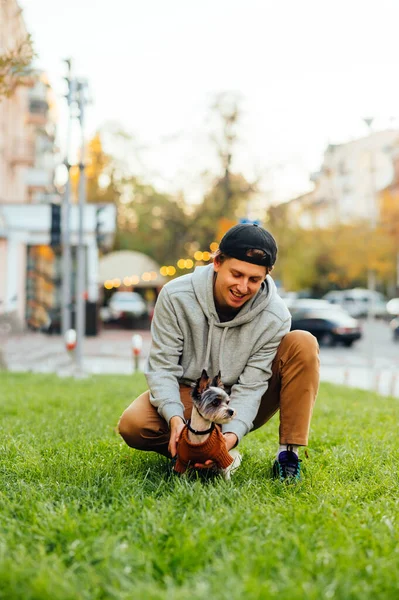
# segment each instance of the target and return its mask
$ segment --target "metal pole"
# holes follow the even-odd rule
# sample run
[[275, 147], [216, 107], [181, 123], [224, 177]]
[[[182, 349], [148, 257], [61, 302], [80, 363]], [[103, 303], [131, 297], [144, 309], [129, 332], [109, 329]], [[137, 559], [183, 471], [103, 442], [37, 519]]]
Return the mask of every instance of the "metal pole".
[[[375, 305], [374, 295], [376, 290], [376, 272], [369, 263], [367, 274], [367, 287], [370, 292], [370, 296], [367, 311], [367, 317], [369, 341], [368, 346], [370, 376], [370, 390], [375, 390], [376, 381], [375, 370], [375, 352], [373, 340], [374, 337], [373, 333]], [[375, 176], [376, 178], [375, 165], [376, 163], [374, 153], [372, 133], [372, 129], [373, 117], [364, 119], [369, 129], [370, 151], [370, 222], [369, 227], [371, 239], [370, 243], [373, 247], [373, 240], [378, 218], [377, 209], [378, 211], [376, 193], [377, 190]]]
[[[372, 129], [373, 118], [367, 118], [363, 120], [368, 124], [370, 139], [370, 197], [371, 195], [370, 204], [370, 231], [372, 238], [377, 227], [378, 215], [378, 210], [376, 194], [377, 190], [376, 181], [376, 166], [373, 146]], [[369, 265], [367, 274], [368, 290], [372, 293], [369, 305], [369, 310], [368, 315], [371, 320], [374, 315], [374, 300], [373, 295], [376, 290], [376, 274], [374, 269]]]
[[69, 158], [71, 141], [72, 125], [72, 121], [71, 106], [74, 100], [75, 90], [75, 81], [71, 77], [71, 59], [66, 61], [68, 68], [68, 74], [66, 78], [68, 85], [68, 93], [66, 97], [68, 106], [68, 113], [65, 156], [64, 163], [67, 170], [67, 180], [62, 200], [61, 232], [62, 238], [62, 254], [61, 258], [62, 270], [61, 318], [61, 332], [63, 336], [71, 327], [71, 272], [72, 268], [70, 234], [70, 192], [71, 188], [70, 181], [70, 167]]
[[86, 283], [86, 250], [84, 242], [84, 213], [86, 198], [85, 154], [85, 116], [86, 94], [87, 85], [85, 81], [78, 81], [78, 95], [79, 117], [81, 132], [81, 158], [79, 166], [80, 171], [79, 186], [79, 213], [77, 263], [76, 290], [76, 331], [77, 335], [76, 356], [77, 369], [79, 374], [83, 374], [83, 346], [85, 331]]

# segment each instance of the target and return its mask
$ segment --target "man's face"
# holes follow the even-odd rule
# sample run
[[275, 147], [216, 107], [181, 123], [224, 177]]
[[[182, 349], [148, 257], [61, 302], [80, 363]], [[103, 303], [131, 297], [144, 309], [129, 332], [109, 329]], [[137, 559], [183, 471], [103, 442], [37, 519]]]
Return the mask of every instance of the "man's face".
[[233, 258], [227, 258], [221, 263], [215, 260], [214, 265], [214, 269], [217, 274], [214, 289], [214, 295], [215, 301], [218, 307], [223, 308], [230, 307], [228, 308], [239, 309], [249, 300], [255, 296], [266, 276], [267, 272], [266, 267], [252, 264]]

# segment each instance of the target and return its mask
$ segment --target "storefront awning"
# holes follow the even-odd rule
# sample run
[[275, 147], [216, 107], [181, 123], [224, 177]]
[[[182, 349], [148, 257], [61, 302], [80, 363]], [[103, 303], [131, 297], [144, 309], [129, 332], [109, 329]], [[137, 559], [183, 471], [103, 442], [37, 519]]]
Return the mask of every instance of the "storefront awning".
[[160, 287], [166, 283], [168, 279], [160, 275], [160, 266], [151, 258], [142, 253], [134, 251], [117, 251], [106, 255], [100, 259], [99, 263], [98, 278], [98, 283], [102, 285], [106, 282], [118, 279], [122, 282], [126, 278], [130, 279], [130, 285], [141, 288], [155, 287]]

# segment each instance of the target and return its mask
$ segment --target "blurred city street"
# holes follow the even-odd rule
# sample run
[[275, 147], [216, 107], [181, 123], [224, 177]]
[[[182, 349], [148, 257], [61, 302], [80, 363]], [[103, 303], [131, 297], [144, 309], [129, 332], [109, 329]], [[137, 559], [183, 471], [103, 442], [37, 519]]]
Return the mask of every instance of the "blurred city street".
[[[8, 338], [4, 345], [6, 363], [10, 371], [28, 371], [40, 373], [55, 373], [62, 377], [75, 375], [76, 369], [73, 352], [67, 352], [63, 339], [58, 335], [51, 336], [40, 333], [27, 333]], [[96, 337], [86, 337], [84, 345], [83, 371], [87, 374], [133, 374], [134, 366], [132, 343], [132, 334], [141, 334], [143, 341], [143, 346], [140, 359], [140, 368], [143, 369], [150, 345], [150, 332], [146, 330], [139, 331], [117, 330], [104, 330]]]
[[[333, 383], [342, 384], [363, 389], [375, 390], [384, 395], [392, 395], [399, 398], [399, 346], [392, 340], [392, 334], [387, 323], [378, 320], [372, 322], [364, 321], [363, 325], [364, 337], [351, 348], [345, 348], [340, 346], [329, 348], [322, 347], [320, 351], [321, 363], [321, 380]], [[29, 371], [41, 373], [55, 373], [62, 377], [73, 376], [76, 370], [72, 353], [67, 353], [61, 336], [50, 336], [38, 333], [28, 333], [8, 338], [2, 344], [8, 369], [12, 371]], [[85, 374], [133, 374], [134, 364], [132, 348], [132, 335], [138, 333], [142, 336], [143, 344], [140, 361], [140, 370], [144, 368], [150, 345], [150, 332], [146, 330], [139, 331], [123, 330], [103, 330], [99, 336], [85, 338], [83, 366]]]
[[[1, 531], [0, 599], [139, 598], [327, 598], [363, 600], [399, 598], [396, 570], [399, 517], [396, 437], [399, 408], [399, 81], [397, 73], [399, 0], [360, 2], [187, 1], [97, 2], [38, 0], [0, 0], [0, 289]], [[255, 434], [237, 457], [233, 445], [253, 426], [253, 405], [260, 401], [259, 381], [274, 369], [280, 372], [281, 436], [276, 429], [266, 445]], [[171, 389], [178, 390], [177, 361], [182, 381], [194, 382], [191, 426], [183, 430]], [[124, 408], [147, 387], [170, 427], [170, 438], [143, 401], [127, 412]], [[316, 407], [318, 438], [309, 454], [297, 448], [306, 443], [318, 382], [319, 355], [321, 387]], [[219, 383], [235, 387], [233, 407], [228, 407]], [[215, 423], [226, 424], [224, 439]]]
[[[395, 13], [368, 16], [371, 28], [380, 17], [384, 43], [370, 47], [369, 36], [357, 29], [358, 12], [346, 15], [355, 25], [341, 35], [338, 56], [334, 26], [326, 37], [323, 15], [322, 52], [314, 54], [315, 27], [306, 19], [306, 31], [294, 26], [289, 42], [275, 52], [283, 9], [272, 2], [276, 27], [265, 37], [262, 24], [272, 18], [265, 3], [259, 2], [260, 20], [237, 5], [229, 10], [229, 18], [248, 38], [248, 44], [230, 44], [230, 58], [221, 70], [219, 63], [220, 32], [224, 31], [225, 11], [221, 7], [203, 8], [197, 19], [171, 33], [158, 18], [157, 35], [131, 38], [130, 53], [119, 52], [119, 43], [111, 44], [112, 59], [117, 68], [112, 84], [104, 74], [103, 62], [89, 44], [75, 45], [86, 38], [85, 19], [77, 21], [68, 4], [54, 18], [59, 37], [42, 27], [46, 10], [27, 0], [6, 0], [0, 3], [0, 271], [0, 368], [57, 374], [61, 377], [107, 373], [129, 374], [145, 365], [150, 342], [148, 327], [161, 289], [168, 282], [210, 265], [226, 233], [236, 225], [267, 226], [267, 233], [280, 249], [269, 254], [258, 239], [247, 251], [261, 251], [273, 271], [273, 279], [288, 301], [321, 301], [342, 308], [349, 314], [308, 314], [303, 306], [290, 304], [294, 328], [310, 331], [326, 344], [355, 342], [352, 348], [323, 346], [321, 350], [321, 379], [399, 396], [398, 347], [386, 321], [364, 321], [362, 340], [356, 320], [370, 314], [387, 320], [399, 314], [387, 309], [387, 302], [399, 301], [399, 118], [397, 110], [398, 87], [388, 56], [395, 56]], [[253, 64], [254, 73], [263, 72], [265, 56], [274, 56], [263, 77], [242, 78], [239, 90], [235, 86], [237, 64]], [[135, 80], [141, 81], [133, 109], [125, 76], [133, 57], [143, 56], [135, 62]], [[144, 3], [136, 17], [145, 32], [154, 12]], [[234, 308], [241, 291], [232, 288], [227, 302], [217, 297], [218, 309]], [[126, 327], [143, 328], [140, 357], [133, 354], [132, 337], [136, 332]], [[175, 62], [181, 56], [187, 77], [173, 76], [169, 66]], [[130, 36], [131, 19], [118, 22], [119, 40]], [[96, 3], [96, 15], [107, 26], [110, 16], [105, 4]], [[209, 19], [220, 24], [208, 32], [211, 42], [204, 45], [202, 32]], [[249, 263], [233, 244], [227, 257]], [[358, 55], [370, 56], [364, 78]], [[355, 72], [362, 84], [346, 93]], [[307, 93], [291, 94], [301, 81]], [[260, 40], [260, 51], [253, 52], [252, 40]], [[198, 76], [195, 64], [203, 65], [204, 78]], [[170, 13], [157, 1], [167, 23]], [[353, 43], [353, 30], [359, 35], [359, 46]], [[80, 36], [60, 35], [80, 29]], [[67, 352], [64, 338], [76, 349]]]
[[388, 324], [383, 321], [378, 320], [370, 322], [363, 321], [363, 338], [354, 344], [352, 348], [337, 347], [320, 349], [321, 369], [321, 380], [333, 383], [342, 384], [357, 388], [376, 391], [383, 395], [391, 395], [399, 398], [399, 345], [393, 341], [393, 336]]

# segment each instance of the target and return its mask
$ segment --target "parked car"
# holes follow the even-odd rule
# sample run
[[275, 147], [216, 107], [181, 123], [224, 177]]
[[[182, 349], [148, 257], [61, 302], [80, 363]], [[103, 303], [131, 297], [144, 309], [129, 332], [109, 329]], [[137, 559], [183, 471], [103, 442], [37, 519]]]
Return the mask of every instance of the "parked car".
[[284, 301], [288, 308], [290, 308], [294, 302], [298, 299], [298, 293], [296, 292], [292, 292], [286, 291], [282, 288], [278, 288], [278, 293], [280, 296]]
[[334, 307], [327, 303], [327, 306], [319, 303], [312, 306], [297, 307], [292, 309], [292, 321], [291, 330], [303, 330], [308, 331], [314, 335], [322, 346], [334, 346], [339, 343], [349, 348], [354, 342], [362, 337], [362, 331], [359, 322], [344, 311], [343, 309]]
[[[288, 307], [291, 313], [292, 313], [301, 309], [311, 309], [322, 308], [330, 309], [331, 307], [330, 303], [327, 300], [321, 299], [305, 298], [296, 299], [291, 301]], [[338, 305], [337, 309], [339, 310], [340, 308]]]
[[399, 298], [392, 298], [387, 304], [387, 312], [391, 315], [398, 315], [399, 317]]
[[376, 317], [385, 318], [387, 314], [387, 305], [386, 300], [382, 294], [376, 291], [360, 288], [354, 288], [345, 290], [336, 290], [328, 292], [323, 298], [329, 302], [344, 309], [354, 318], [367, 317], [370, 311]]
[[147, 307], [145, 301], [139, 293], [135, 292], [115, 292], [109, 301], [108, 310], [109, 320], [128, 319], [138, 319], [147, 315]]

